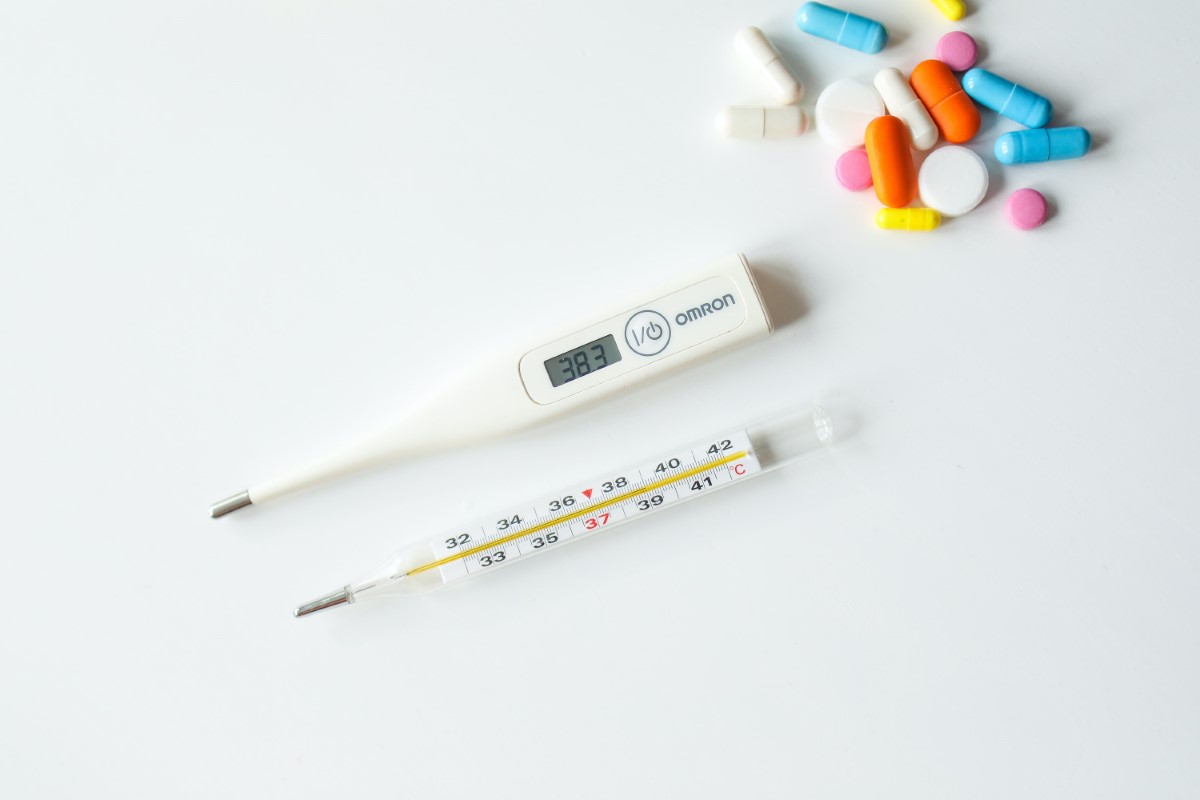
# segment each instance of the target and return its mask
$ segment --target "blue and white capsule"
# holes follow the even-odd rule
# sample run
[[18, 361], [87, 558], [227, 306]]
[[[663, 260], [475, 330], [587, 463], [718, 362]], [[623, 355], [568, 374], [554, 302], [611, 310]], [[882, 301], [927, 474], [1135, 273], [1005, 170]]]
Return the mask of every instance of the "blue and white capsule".
[[963, 89], [974, 101], [1029, 128], [1042, 128], [1050, 121], [1053, 109], [1050, 100], [1028, 89], [981, 68], [973, 68], [964, 73], [962, 80]]
[[806, 2], [798, 10], [795, 23], [803, 31], [846, 47], [870, 54], [879, 53], [887, 43], [887, 29], [878, 21], [817, 2]]
[[1008, 165], [1045, 162], [1044, 161], [1077, 158], [1083, 156], [1090, 150], [1091, 136], [1086, 129], [1076, 126], [1057, 128], [1041, 128], [1006, 133], [997, 138], [994, 148], [995, 157], [1003, 164]]

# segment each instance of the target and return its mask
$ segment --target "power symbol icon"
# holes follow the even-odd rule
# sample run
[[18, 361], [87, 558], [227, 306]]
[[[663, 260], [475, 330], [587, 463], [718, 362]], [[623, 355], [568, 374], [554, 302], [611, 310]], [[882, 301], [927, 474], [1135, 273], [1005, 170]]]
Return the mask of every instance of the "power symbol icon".
[[662, 353], [670, 343], [671, 329], [667, 319], [659, 312], [647, 309], [634, 313], [627, 321], [625, 327], [625, 342], [634, 353], [644, 356], [653, 356]]

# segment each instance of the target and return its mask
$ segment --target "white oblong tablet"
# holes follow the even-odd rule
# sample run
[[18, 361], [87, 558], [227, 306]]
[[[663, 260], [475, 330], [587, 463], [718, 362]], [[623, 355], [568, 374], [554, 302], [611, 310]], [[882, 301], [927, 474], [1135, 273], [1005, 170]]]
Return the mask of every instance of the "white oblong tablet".
[[818, 134], [828, 143], [843, 150], [864, 145], [866, 127], [872, 120], [885, 114], [884, 103], [878, 92], [873, 87], [849, 80], [841, 80], [827, 86], [818, 98], [815, 107], [814, 118]]
[[791, 72], [774, 46], [760, 29], [753, 27], [747, 27], [738, 32], [735, 38], [735, 48], [754, 66], [760, 69], [764, 77], [781, 102], [788, 104], [797, 102], [801, 99], [804, 89], [803, 85]]
[[960, 216], [973, 210], [983, 199], [987, 191], [989, 179], [986, 165], [981, 157], [972, 150], [962, 146], [950, 145], [931, 152], [922, 165], [918, 176], [919, 192], [923, 205], [933, 208], [946, 216]]
[[796, 137], [807, 131], [808, 118], [799, 106], [757, 107], [736, 106], [724, 108], [717, 118], [717, 129], [720, 136], [727, 138], [749, 139], [766, 138], [770, 139]]
[[922, 102], [916, 96], [912, 88], [899, 70], [894, 68], [884, 68], [876, 74], [873, 83], [883, 100], [888, 113], [903, 120], [909, 129], [912, 144], [914, 148], [924, 151], [929, 149], [938, 141], [939, 131]]

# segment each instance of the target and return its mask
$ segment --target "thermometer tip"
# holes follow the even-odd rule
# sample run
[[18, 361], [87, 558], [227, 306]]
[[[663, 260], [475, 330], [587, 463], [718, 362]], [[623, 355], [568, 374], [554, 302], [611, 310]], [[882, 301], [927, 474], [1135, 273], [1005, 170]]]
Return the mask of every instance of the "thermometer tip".
[[293, 613], [294, 617], [299, 618], [332, 607], [353, 602], [353, 597], [348, 587], [297, 607]]
[[210, 516], [215, 519], [252, 504], [248, 489], [246, 490], [213, 504], [210, 508]]

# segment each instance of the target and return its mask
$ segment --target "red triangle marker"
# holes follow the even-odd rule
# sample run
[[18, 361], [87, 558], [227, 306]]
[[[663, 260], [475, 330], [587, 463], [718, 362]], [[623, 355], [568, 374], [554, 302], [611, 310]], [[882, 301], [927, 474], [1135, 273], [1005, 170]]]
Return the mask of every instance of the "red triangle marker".
[[589, 488], [590, 489], [582, 490], [581, 492], [586, 498], [590, 499], [591, 495], [592, 495], [593, 489]]

